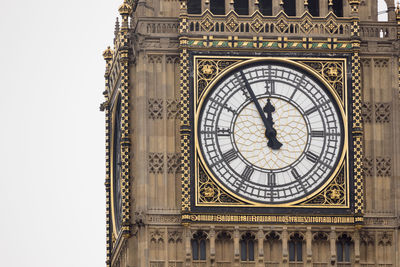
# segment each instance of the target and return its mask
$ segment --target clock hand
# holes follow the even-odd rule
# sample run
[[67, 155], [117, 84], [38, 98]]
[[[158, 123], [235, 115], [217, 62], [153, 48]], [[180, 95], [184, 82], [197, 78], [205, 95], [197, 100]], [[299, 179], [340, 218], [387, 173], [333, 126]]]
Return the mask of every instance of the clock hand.
[[269, 139], [268, 146], [272, 148], [273, 149], [278, 149], [283, 145], [277, 140], [276, 139], [276, 131], [273, 127], [272, 124], [273, 126], [272, 116], [269, 116], [269, 121], [267, 118], [264, 113], [264, 112], [259, 103], [253, 91], [244, 74], [241, 70], [240, 73], [241, 77], [245, 84], [245, 86], [250, 95], [251, 98], [254, 103], [261, 118], [266, 129], [265, 136]]
[[268, 114], [267, 121], [271, 124], [268, 124], [272, 127], [266, 129], [266, 135], [269, 140], [268, 145], [270, 147], [273, 149], [278, 149], [283, 145], [276, 139], [277, 131], [274, 129], [273, 124], [274, 124], [272, 116], [272, 112], [276, 111], [275, 110], [275, 107], [271, 104], [270, 99], [269, 97], [267, 100], [267, 103], [263, 109], [264, 112]]

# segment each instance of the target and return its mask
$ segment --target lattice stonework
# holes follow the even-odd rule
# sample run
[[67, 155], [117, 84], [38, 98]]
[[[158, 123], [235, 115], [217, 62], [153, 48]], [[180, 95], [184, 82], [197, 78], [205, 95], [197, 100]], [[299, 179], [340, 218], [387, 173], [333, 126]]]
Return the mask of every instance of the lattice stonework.
[[354, 181], [355, 214], [362, 215], [364, 211], [363, 196], [364, 185], [363, 176], [363, 169], [362, 165], [363, 161], [363, 150], [362, 129], [363, 131], [362, 123], [361, 82], [361, 70], [360, 59], [358, 50], [355, 50], [352, 56], [352, 98], [353, 122], [352, 126], [353, 132], [353, 139]]
[[124, 236], [130, 236], [130, 221], [131, 217], [130, 210], [130, 148], [131, 145], [130, 140], [130, 131], [129, 108], [130, 104], [129, 79], [129, 33], [128, 18], [132, 11], [132, 9], [130, 5], [124, 2], [119, 9], [119, 11], [122, 17], [122, 25], [119, 37], [120, 48], [119, 50], [121, 77], [121, 83], [120, 87], [121, 91], [121, 186], [122, 208], [122, 225], [121, 229]]
[[180, 74], [181, 100], [180, 111], [181, 109], [181, 146], [182, 168], [182, 211], [186, 212], [190, 211], [190, 124], [190, 118], [189, 114], [190, 110], [189, 87], [189, 56], [187, 50], [183, 49], [181, 53]]

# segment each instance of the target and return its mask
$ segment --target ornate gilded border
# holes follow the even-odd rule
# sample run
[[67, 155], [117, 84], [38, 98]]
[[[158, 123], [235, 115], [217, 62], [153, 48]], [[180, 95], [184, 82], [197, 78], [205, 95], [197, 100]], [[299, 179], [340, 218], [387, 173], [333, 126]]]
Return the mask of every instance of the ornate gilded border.
[[[197, 207], [203, 206], [206, 207], [219, 206], [232, 207], [279, 207], [302, 208], [349, 208], [350, 204], [349, 197], [349, 176], [348, 147], [347, 120], [348, 112], [347, 103], [346, 68], [347, 64], [345, 58], [298, 58], [250, 57], [218, 56], [201, 56], [197, 55], [193, 57], [193, 67], [191, 73], [194, 77], [192, 89], [194, 90], [192, 103], [193, 113], [197, 114], [200, 102], [205, 94], [215, 83], [225, 72], [230, 71], [238, 66], [251, 62], [263, 60], [277, 61], [288, 64], [300, 63], [295, 66], [301, 67], [308, 72], [312, 71], [314, 76], [318, 77], [325, 82], [325, 84], [337, 100], [341, 110], [343, 110], [345, 133], [343, 152], [339, 165], [337, 169], [330, 179], [318, 190], [310, 196], [304, 198], [293, 203], [269, 205], [252, 202], [237, 196], [232, 196], [227, 189], [214, 178], [206, 177], [212, 174], [204, 164], [200, 150], [198, 146], [196, 126], [197, 116], [194, 119], [194, 142], [195, 148], [194, 153], [194, 161], [191, 166], [195, 168], [194, 178], [195, 188], [195, 200], [193, 205]], [[341, 83], [339, 87], [336, 83]]]
[[[114, 45], [115, 51], [108, 48], [104, 51], [103, 56], [106, 61], [105, 85], [106, 89], [103, 93], [106, 101], [101, 104], [100, 109], [105, 112], [106, 128], [106, 177], [105, 181], [106, 197], [106, 265], [111, 266], [113, 260], [118, 253], [118, 249], [125, 239], [129, 237], [131, 233], [130, 219], [131, 221], [130, 200], [131, 196], [130, 179], [131, 170], [130, 167], [130, 129], [129, 108], [130, 104], [129, 87], [129, 49], [130, 45], [129, 36], [129, 17], [132, 12], [132, 6], [135, 1], [129, 2], [125, 0], [118, 10], [122, 18], [121, 28], [116, 33]], [[121, 95], [121, 185], [122, 207], [122, 225], [119, 233], [114, 232], [112, 221], [113, 216], [112, 211], [112, 192], [111, 188], [112, 172], [111, 168], [112, 164], [111, 146], [112, 132], [111, 134], [112, 118], [112, 102], [117, 94], [117, 89]], [[116, 74], [112, 79], [112, 73]]]

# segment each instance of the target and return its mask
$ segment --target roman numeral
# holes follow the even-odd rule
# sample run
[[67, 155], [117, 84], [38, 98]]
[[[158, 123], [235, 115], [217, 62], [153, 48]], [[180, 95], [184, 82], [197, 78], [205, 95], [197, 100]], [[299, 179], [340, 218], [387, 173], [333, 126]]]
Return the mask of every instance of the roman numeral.
[[276, 184], [276, 177], [275, 173], [268, 173], [268, 181], [267, 181], [269, 186], [275, 186]]
[[217, 128], [217, 135], [220, 136], [230, 136], [231, 133], [229, 129], [225, 128]]
[[315, 163], [318, 161], [318, 156], [315, 154], [309, 151], [307, 152], [306, 153], [306, 158], [312, 162]]
[[237, 158], [238, 156], [237, 152], [233, 149], [230, 150], [223, 154], [223, 157], [226, 162], [229, 162]]
[[314, 106], [316, 107], [314, 107], [310, 109], [305, 112], [305, 115], [309, 115], [314, 112], [318, 110], [318, 107]]
[[253, 174], [254, 170], [252, 167], [246, 165], [246, 166], [242, 174], [242, 178], [247, 181], [250, 180], [251, 175]]
[[325, 136], [325, 132], [323, 131], [311, 131], [311, 137], [323, 137]]
[[298, 172], [294, 167], [291, 171], [292, 174], [295, 179], [297, 180], [301, 177], [300, 176]]
[[266, 87], [265, 85], [266, 90], [266, 94], [273, 95], [271, 94], [275, 94], [275, 83], [272, 81], [266, 81]]

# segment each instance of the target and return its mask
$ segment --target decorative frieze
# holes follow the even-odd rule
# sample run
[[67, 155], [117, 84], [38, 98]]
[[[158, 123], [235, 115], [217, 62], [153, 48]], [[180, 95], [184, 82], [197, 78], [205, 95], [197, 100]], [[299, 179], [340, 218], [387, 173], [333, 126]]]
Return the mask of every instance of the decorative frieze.
[[175, 119], [179, 118], [180, 102], [178, 99], [167, 99], [166, 103], [167, 113], [167, 118], [170, 119]]
[[390, 122], [391, 114], [391, 107], [390, 103], [376, 103], [375, 106], [375, 122], [378, 123], [388, 123]]
[[373, 158], [365, 157], [363, 161], [363, 167], [364, 175], [367, 176], [372, 176], [376, 175], [378, 177], [384, 177], [391, 176], [392, 173], [391, 168], [391, 158], [389, 157], [376, 157], [375, 162], [375, 168], [374, 165], [374, 160]]
[[148, 118], [151, 119], [162, 119], [163, 117], [163, 100], [161, 99], [154, 99], [152, 98], [148, 100]]
[[387, 176], [391, 176], [392, 171], [391, 170], [391, 158], [389, 157], [377, 157], [376, 160], [376, 176], [380, 176], [383, 177]]
[[162, 153], [149, 153], [148, 158], [148, 169], [149, 173], [155, 173], [153, 174], [163, 173], [164, 169], [164, 154]]
[[168, 153], [167, 156], [167, 172], [170, 173], [177, 174], [175, 173], [180, 173], [181, 169], [181, 158], [180, 153]]

